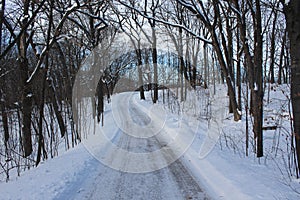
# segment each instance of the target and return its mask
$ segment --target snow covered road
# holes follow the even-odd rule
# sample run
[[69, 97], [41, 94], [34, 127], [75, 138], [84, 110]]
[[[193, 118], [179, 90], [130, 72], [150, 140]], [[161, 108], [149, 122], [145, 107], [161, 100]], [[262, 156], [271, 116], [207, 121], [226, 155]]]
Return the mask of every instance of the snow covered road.
[[136, 174], [117, 171], [107, 167], [95, 161], [89, 169], [84, 169], [89, 172], [82, 172], [81, 177], [68, 184], [68, 187], [53, 199], [103, 199], [107, 200], [112, 199], [121, 199], [125, 200], [134, 199], [154, 199], [152, 200], [161, 199], [171, 200], [182, 199], [208, 199], [205, 194], [179, 160], [169, 166], [160, 170], [148, 173], [140, 174]]
[[[163, 108], [152, 106], [151, 102], [139, 101], [137, 95], [128, 96], [126, 93], [113, 96], [114, 100], [112, 104], [106, 105], [104, 127], [94, 123], [93, 119], [88, 117], [82, 121], [85, 126], [86, 133], [89, 132], [88, 139], [71, 149], [54, 158], [44, 161], [37, 167], [22, 173], [20, 177], [12, 178], [8, 183], [0, 182], [0, 200], [41, 200], [54, 199], [58, 200], [73, 199], [98, 199], [102, 200], [117, 199], [163, 199], [199, 199], [248, 200], [299, 199], [299, 194], [294, 191], [291, 185], [287, 185], [277, 168], [259, 163], [251, 157], [242, 159], [239, 154], [234, 154], [224, 147], [216, 145], [211, 149], [210, 144], [215, 141], [215, 137], [208, 137], [211, 131], [217, 131], [216, 127], [209, 128], [206, 121], [188, 118], [183, 119], [176, 114], [163, 112]], [[91, 115], [90, 103], [83, 107], [87, 115]], [[205, 158], [201, 152], [202, 147], [209, 147]], [[241, 124], [234, 122], [234, 126], [230, 126], [232, 131], [237, 130], [232, 128]], [[296, 181], [293, 186], [298, 187], [300, 181]], [[187, 145], [192, 137], [193, 141], [191, 146]], [[220, 104], [229, 105], [223, 102], [217, 98]], [[193, 139], [193, 129], [197, 134]], [[140, 134], [131, 130], [140, 130]], [[209, 145], [203, 145], [208, 139]]]
[[[177, 156], [170, 148], [165, 151], [159, 151], [167, 145], [169, 145], [159, 139], [159, 133], [164, 131], [164, 121], [153, 119], [155, 114], [142, 109], [141, 105], [138, 105], [133, 96], [128, 93], [118, 95], [113, 104], [119, 112], [115, 113], [108, 113], [105, 117], [105, 126], [110, 126], [110, 131], [104, 133], [110, 138], [113, 145], [103, 144], [104, 143], [95, 145], [95, 141], [99, 140], [99, 138], [91, 138], [92, 143], [86, 142], [87, 147], [96, 158], [100, 156], [97, 152], [101, 154], [102, 158], [105, 157], [104, 163], [107, 165], [113, 164], [108, 167], [94, 159], [90, 163], [88, 168], [82, 170], [80, 177], [67, 185], [69, 186], [54, 198], [57, 199], [125, 199], [168, 199], [172, 200], [181, 199], [208, 199], [207, 195], [203, 191], [190, 173], [184, 166], [181, 161]], [[119, 152], [119, 148], [124, 151], [141, 155], [147, 156], [145, 153], [156, 153], [155, 157], [148, 156], [151, 160], [134, 160], [134, 158], [126, 157]], [[149, 170], [145, 173], [127, 173], [132, 170], [130, 169], [138, 166], [149, 165], [156, 166], [158, 170]], [[94, 147], [98, 145], [106, 146], [104, 150], [102, 148], [95, 150], [90, 146]], [[112, 163], [118, 163], [119, 170], [112, 169], [111, 167], [118, 168]], [[118, 128], [113, 131], [112, 126], [115, 128], [116, 124]], [[96, 132], [96, 136], [101, 134]], [[137, 126], [135, 130], [133, 126]]]

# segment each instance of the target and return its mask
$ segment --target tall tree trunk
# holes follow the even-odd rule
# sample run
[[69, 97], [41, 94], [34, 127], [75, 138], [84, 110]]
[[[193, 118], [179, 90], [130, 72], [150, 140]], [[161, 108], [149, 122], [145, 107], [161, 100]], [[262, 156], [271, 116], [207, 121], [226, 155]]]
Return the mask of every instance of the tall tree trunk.
[[[36, 167], [40, 162], [42, 153], [42, 149], [45, 157], [47, 157], [47, 155], [44, 144], [43, 128], [44, 110], [44, 103], [46, 84], [46, 80], [47, 74], [45, 70], [43, 73], [43, 78], [42, 93], [40, 101], [39, 110], [39, 116], [38, 133], [38, 148], [36, 162]], [[48, 65], [48, 55], [46, 59], [47, 59], [45, 64]]]
[[[2, 119], [4, 135], [4, 142], [7, 149], [7, 143], [9, 139], [9, 135], [8, 120], [6, 110], [4, 91], [2, 90], [5, 88], [1, 88], [0, 91], [0, 104]], [[0, 12], [0, 55], [2, 52], [2, 31], [3, 21], [5, 6], [6, 1], [4, 0], [2, 0], [2, 2]], [[2, 80], [0, 80], [1, 82], [0, 84], [3, 85], [5, 84], [5, 76], [1, 77]]]
[[263, 80], [262, 59], [262, 36], [261, 15], [260, 2], [261, 1], [257, 0], [255, 2], [256, 10], [255, 17], [256, 21], [255, 32], [255, 44], [256, 44], [254, 48], [254, 77], [255, 81], [254, 82], [255, 86], [254, 87], [254, 91], [253, 95], [254, 101], [254, 105], [255, 103], [253, 117], [254, 115], [254, 134], [256, 135], [257, 139], [257, 157], [262, 157], [263, 155], [263, 134], [262, 130], [263, 116]]
[[156, 38], [156, 34], [154, 29], [152, 29], [152, 36], [153, 40], [152, 43], [153, 41], [152, 52], [153, 65], [154, 75], [154, 92], [153, 103], [157, 103], [158, 97], [158, 71], [157, 64], [158, 66], [157, 52], [156, 45], [157, 47], [156, 41], [157, 43]]
[[207, 53], [208, 53], [207, 50], [207, 43], [204, 43], [203, 49], [204, 53], [203, 55], [204, 57], [204, 88], [206, 89], [208, 86], [208, 60], [207, 56], [208, 58]]
[[[36, 166], [40, 163], [42, 152], [43, 149], [43, 154], [46, 159], [47, 157], [47, 153], [45, 149], [45, 146], [43, 132], [43, 127], [44, 111], [45, 97], [45, 93], [47, 81], [47, 72], [49, 68], [49, 57], [47, 53], [45, 63], [45, 69], [46, 70], [42, 71], [42, 91], [39, 108], [39, 115], [38, 134], [38, 149], [36, 162]], [[51, 0], [50, 12], [49, 19], [49, 24], [47, 34], [47, 45], [48, 47], [50, 42], [51, 36], [51, 29], [53, 21], [53, 8], [54, 2], [55, 1]]]
[[237, 30], [238, 31], [237, 36], [237, 41], [236, 45], [237, 51], [237, 66], [236, 85], [238, 89], [238, 107], [241, 112], [242, 109], [242, 103], [241, 99], [242, 95], [241, 84], [241, 55], [240, 50], [241, 52], [240, 42], [239, 31]]
[[26, 83], [28, 76], [27, 77], [28, 69], [28, 63], [27, 58], [23, 58], [19, 65], [22, 70], [22, 76], [23, 76], [22, 80], [24, 87], [23, 86], [22, 97], [22, 140], [24, 151], [24, 155], [25, 157], [29, 156], [32, 152], [32, 148], [31, 127], [31, 123], [32, 103], [32, 97], [31, 88], [30, 84]]
[[[23, 85], [22, 96], [22, 140], [24, 152], [25, 157], [29, 156], [32, 152], [32, 148], [31, 127], [31, 119], [32, 107], [31, 109], [32, 103], [32, 96], [31, 85], [27, 82], [29, 69], [27, 55], [27, 49], [28, 45], [26, 42], [27, 34], [25, 30], [21, 37], [19, 43], [19, 56], [18, 60], [20, 69], [22, 74], [22, 80], [21, 80]], [[29, 0], [25, 0], [24, 3], [24, 10], [23, 14], [24, 16], [28, 16], [29, 10], [29, 5], [30, 1]], [[26, 25], [28, 20], [27, 17], [24, 17], [21, 23], [22, 23], [22, 27], [23, 29]]]
[[[227, 51], [228, 53], [226, 58], [228, 67], [228, 70], [231, 77], [231, 79], [233, 83], [234, 89], [235, 87], [235, 81], [234, 72], [233, 55], [233, 44], [232, 29], [232, 25], [231, 20], [228, 16], [226, 19], [226, 23], [227, 41], [228, 45], [227, 46]], [[232, 103], [233, 102], [229, 101], [229, 113], [233, 113], [233, 108]], [[230, 10], [228, 10], [228, 14], [230, 17], [231, 13]]]
[[274, 71], [275, 61], [275, 49], [276, 51], [275, 46], [276, 32], [277, 16], [277, 11], [275, 10], [274, 14], [274, 18], [272, 28], [271, 36], [270, 59], [271, 59], [270, 66], [270, 80], [269, 80], [271, 84], [275, 83], [275, 75]]
[[[157, 69], [158, 61], [157, 46], [157, 42], [156, 29], [155, 31], [156, 25], [156, 21], [154, 20], [150, 21], [150, 23], [152, 31], [152, 58], [154, 74], [154, 92], [153, 103], [157, 103], [158, 99], [158, 67]], [[152, 0], [151, 10], [152, 14], [152, 17], [155, 18], [157, 5], [156, 4], [157, 2], [153, 1], [155, 0]]]
[[[238, 25], [241, 39], [243, 44], [243, 49], [245, 54], [247, 70], [247, 74], [249, 82], [249, 86], [251, 91], [250, 98], [250, 111], [253, 115], [254, 121], [253, 128], [254, 136], [257, 141], [257, 157], [263, 157], [263, 140], [262, 125], [263, 119], [262, 121], [263, 115], [263, 81], [262, 58], [262, 35], [261, 18], [261, 14], [260, 1], [256, 0], [255, 3], [255, 13], [253, 13], [254, 31], [254, 61], [250, 53], [250, 48], [248, 42], [249, 42], [246, 36], [245, 13], [242, 17], [238, 15], [237, 17], [238, 21]], [[236, 9], [240, 11], [239, 0], [234, 1]]]
[[291, 94], [293, 113], [293, 118], [294, 134], [296, 145], [296, 150], [298, 166], [298, 172], [300, 169], [300, 0], [291, 0], [289, 4], [285, 8], [285, 12], [287, 24], [287, 30], [290, 41], [290, 48], [291, 62], [292, 60], [291, 67]]

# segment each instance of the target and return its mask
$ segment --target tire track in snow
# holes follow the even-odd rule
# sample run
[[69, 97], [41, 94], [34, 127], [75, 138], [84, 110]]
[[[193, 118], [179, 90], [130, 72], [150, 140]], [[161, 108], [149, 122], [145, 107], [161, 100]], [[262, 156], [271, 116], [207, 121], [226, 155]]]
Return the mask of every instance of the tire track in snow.
[[[205, 199], [209, 199], [203, 190], [199, 186], [192, 176], [179, 159], [166, 167], [152, 172], [144, 173], [129, 173], [115, 170], [105, 166], [101, 163], [96, 167], [92, 167], [96, 170], [90, 172], [90, 174], [84, 178], [79, 178], [80, 183], [72, 183], [77, 186], [66, 190], [65, 192], [70, 193], [71, 190], [81, 188], [79, 191], [73, 193], [67, 198], [68, 194], [59, 196], [65, 199], [87, 199], [124, 200], [154, 200], [158, 199], [167, 200], [176, 200], [195, 199], [200, 200]], [[119, 129], [113, 138], [113, 143], [124, 150], [138, 153], [145, 152], [152, 152], [161, 148], [164, 144], [160, 143], [158, 138], [154, 136], [147, 138], [138, 138], [125, 134]], [[149, 116], [144, 112], [140, 112], [138, 106], [135, 106], [133, 102], [128, 109], [131, 113], [131, 116], [140, 116], [134, 119], [134, 123], [142, 126], [149, 123]], [[171, 150], [167, 155], [162, 155], [162, 158], [167, 160], [173, 157]], [[116, 155], [110, 158], [114, 163], [114, 159], [120, 159], [120, 156]], [[123, 165], [128, 165], [130, 168], [130, 160], [126, 159]], [[123, 95], [120, 101], [120, 103], [129, 98]], [[105, 119], [109, 121], [114, 119]]]

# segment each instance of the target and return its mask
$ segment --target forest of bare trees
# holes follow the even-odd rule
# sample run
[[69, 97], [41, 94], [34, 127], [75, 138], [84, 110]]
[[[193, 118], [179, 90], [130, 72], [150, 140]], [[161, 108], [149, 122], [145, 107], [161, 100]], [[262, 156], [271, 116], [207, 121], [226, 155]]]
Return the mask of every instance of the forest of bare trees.
[[[91, 0], [1, 0], [0, 19], [0, 164], [0, 171], [8, 181], [11, 170], [16, 170], [19, 175], [22, 171], [37, 165], [43, 160], [59, 155], [59, 145], [68, 149], [79, 143], [84, 137], [78, 128], [74, 112], [79, 109], [72, 106], [72, 90], [76, 74], [87, 56], [104, 41], [112, 40], [118, 33], [123, 32], [128, 36], [135, 49], [131, 54], [122, 55], [103, 72], [92, 72], [96, 80], [97, 90], [86, 94], [92, 98], [95, 115], [103, 123], [103, 106], [105, 99], [109, 100], [112, 91], [119, 78], [128, 68], [137, 66], [137, 79], [141, 87], [146, 83], [155, 83], [150, 87], [153, 91], [152, 102], [156, 104], [159, 100], [158, 89], [163, 84], [158, 63], [167, 61], [180, 72], [176, 80], [180, 88], [178, 98], [184, 102], [184, 81], [188, 80], [195, 90], [199, 86], [206, 88], [216, 84], [226, 84], [229, 99], [228, 112], [232, 114], [234, 121], [239, 121], [243, 117], [247, 118], [246, 146], [249, 145], [250, 136], [253, 136], [256, 145], [255, 153], [257, 157], [264, 157], [263, 138], [264, 127], [263, 122], [264, 98], [271, 84], [287, 84], [291, 90], [290, 98], [292, 107], [290, 147], [293, 155], [292, 163], [296, 164], [295, 173], [298, 178], [300, 171], [300, 71], [299, 61], [300, 57], [300, 3], [296, 0], [287, 1], [257, 0], [206, 1], [194, 0], [144, 0], [140, 1], [128, 0], [97, 1]], [[162, 54], [156, 47], [160, 31], [167, 34], [176, 48], [177, 56]], [[151, 73], [145, 74], [141, 66], [149, 64]], [[141, 99], [145, 99], [144, 91], [148, 88], [139, 87]], [[142, 41], [146, 38], [152, 47], [144, 47]]]

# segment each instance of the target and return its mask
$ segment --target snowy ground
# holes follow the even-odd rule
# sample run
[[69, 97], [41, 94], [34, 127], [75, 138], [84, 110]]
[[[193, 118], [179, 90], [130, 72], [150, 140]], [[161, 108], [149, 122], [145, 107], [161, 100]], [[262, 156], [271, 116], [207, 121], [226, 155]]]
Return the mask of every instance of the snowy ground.
[[[105, 126], [102, 128], [97, 124], [96, 135], [73, 149], [53, 159], [46, 161], [36, 168], [25, 173], [16, 179], [6, 183], [0, 183], [0, 199], [299, 199], [299, 195], [291, 188], [300, 185], [295, 182], [289, 184], [282, 179], [282, 174], [271, 164], [261, 164], [253, 157], [245, 157], [238, 154], [233, 154], [231, 149], [224, 148], [221, 143], [214, 145], [216, 141], [220, 142], [220, 138], [213, 136], [205, 140], [208, 133], [218, 129], [211, 124], [208, 130], [207, 121], [194, 118], [179, 119], [175, 114], [167, 113], [162, 110], [155, 110], [155, 114], [148, 110], [155, 109], [147, 102], [137, 100], [137, 94], [131, 98], [123, 94], [112, 97], [121, 105], [131, 100], [130, 107], [117, 107], [123, 111], [123, 115], [129, 115], [132, 119], [126, 121], [142, 126], [149, 126], [153, 124], [154, 129], [161, 126], [161, 118], [165, 119], [163, 126], [162, 134], [147, 138], [147, 133], [143, 133], [145, 138], [134, 138], [123, 133], [130, 125], [123, 124], [123, 128], [119, 129], [114, 118], [119, 117], [113, 115], [112, 108], [108, 106], [105, 116]], [[161, 159], [153, 168], [147, 168], [148, 173], [129, 173], [125, 170], [142, 170], [137, 166], [147, 166], [153, 163], [146, 159], [144, 163], [134, 162], [134, 158], [125, 157], [120, 160], [123, 154], [117, 154], [116, 147], [132, 152], [139, 153], [155, 152], [167, 145], [165, 141], [175, 137], [174, 132], [179, 121], [183, 127], [190, 127], [189, 131], [197, 131], [192, 144], [179, 159], [171, 163], [180, 153], [176, 153], [176, 147], [181, 151], [179, 146], [189, 146], [190, 137], [179, 137], [181, 140], [173, 145], [159, 157], [154, 157]], [[115, 146], [109, 145], [107, 149], [102, 148], [104, 144], [98, 141], [97, 131], [103, 131]], [[239, 121], [232, 130], [236, 132], [241, 125]], [[204, 140], [207, 151], [200, 150]], [[226, 105], [220, 99], [219, 105]], [[115, 170], [107, 166], [112, 166], [119, 170]], [[160, 169], [165, 163], [170, 164]], [[220, 123], [217, 119], [214, 123]], [[104, 161], [103, 165], [99, 160]]]

